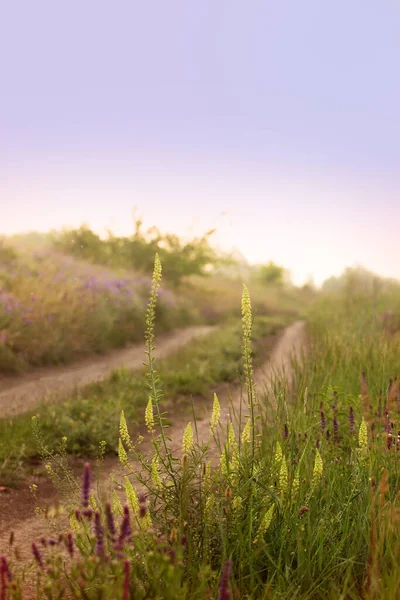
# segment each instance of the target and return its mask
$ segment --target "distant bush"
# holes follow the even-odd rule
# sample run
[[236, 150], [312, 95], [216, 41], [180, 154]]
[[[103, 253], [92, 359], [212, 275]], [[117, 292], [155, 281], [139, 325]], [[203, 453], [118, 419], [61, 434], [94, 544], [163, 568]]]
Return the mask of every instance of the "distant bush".
[[178, 285], [182, 278], [192, 275], [199, 275], [203, 276], [212, 271], [213, 267], [221, 261], [215, 249], [211, 246], [210, 241], [213, 231], [206, 232], [202, 237], [198, 237], [186, 242], [174, 234], [162, 234], [155, 226], [143, 232], [141, 220], [136, 220], [134, 233], [130, 236], [115, 236], [112, 232], [108, 232], [108, 237], [103, 239], [86, 225], [74, 230], [66, 230], [56, 235], [54, 242], [56, 247], [77, 257], [104, 265], [115, 267], [131, 268], [151, 276], [154, 259], [154, 255], [158, 253], [162, 261], [165, 278], [170, 284]]

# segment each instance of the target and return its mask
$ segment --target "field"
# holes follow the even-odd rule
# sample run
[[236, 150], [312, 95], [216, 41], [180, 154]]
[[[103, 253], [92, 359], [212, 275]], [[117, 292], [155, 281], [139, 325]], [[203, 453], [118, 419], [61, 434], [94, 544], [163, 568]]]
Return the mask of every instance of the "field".
[[[153, 275], [143, 287], [141, 308], [130, 322], [146, 340], [147, 359], [142, 370], [119, 369], [103, 380], [70, 394], [61, 401], [38, 406], [33, 412], [0, 421], [3, 477], [27, 477], [32, 459], [41, 454], [47, 472], [61, 494], [63, 512], [51, 505], [44, 521], [37, 518], [42, 534], [32, 539], [31, 560], [18, 559], [18, 538], [3, 550], [0, 584], [4, 598], [99, 598], [275, 599], [396, 599], [400, 597], [400, 493], [399, 489], [400, 405], [398, 310], [400, 294], [396, 283], [347, 276], [343, 285], [306, 296], [304, 291], [266, 290], [264, 302], [259, 288], [244, 287], [240, 302], [238, 281], [210, 280], [203, 287], [190, 278], [185, 292], [160, 292], [161, 268], [156, 259]], [[160, 331], [193, 322], [211, 323], [218, 327], [167, 358], [154, 360]], [[262, 372], [285, 330], [298, 325], [301, 318], [306, 329], [302, 354], [279, 356], [286, 368]], [[81, 300], [81, 339], [86, 339], [85, 353], [116, 346], [113, 326], [102, 347], [93, 344], [93, 331], [85, 338], [85, 320], [91, 312]], [[33, 348], [22, 365], [49, 363], [42, 350], [35, 363]], [[86, 463], [77, 479], [69, 467], [73, 456]], [[21, 283], [12, 282], [18, 300], [28, 297]], [[7, 331], [21, 332], [21, 316], [12, 329], [10, 320]], [[40, 504], [40, 490], [33, 490]], [[74, 354], [62, 354], [66, 362]], [[95, 327], [102, 328], [100, 315]]]

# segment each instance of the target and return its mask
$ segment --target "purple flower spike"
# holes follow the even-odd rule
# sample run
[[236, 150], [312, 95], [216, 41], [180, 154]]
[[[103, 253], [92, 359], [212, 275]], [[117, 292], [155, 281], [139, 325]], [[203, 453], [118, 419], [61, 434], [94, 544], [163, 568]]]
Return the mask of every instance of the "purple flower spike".
[[84, 468], [83, 478], [82, 485], [82, 503], [83, 507], [87, 508], [89, 507], [90, 491], [91, 478], [90, 473], [90, 467], [89, 463], [85, 463]]
[[324, 411], [321, 408], [320, 413], [320, 425], [322, 436], [324, 433], [324, 432], [326, 425], [326, 420]]
[[231, 575], [231, 570], [232, 562], [231, 560], [227, 560], [224, 565], [222, 570], [222, 574], [219, 587], [219, 597], [218, 595], [219, 600], [230, 600], [231, 596], [229, 586]]
[[32, 552], [35, 559], [39, 566], [39, 567], [43, 569], [44, 567], [42, 556], [36, 543], [34, 541], [32, 544]]
[[130, 515], [128, 506], [124, 506], [124, 514], [120, 530], [120, 534], [116, 544], [116, 549], [121, 550], [123, 549], [128, 537], [132, 534], [130, 523]]
[[101, 523], [100, 512], [95, 512], [94, 530], [96, 538], [96, 544], [95, 551], [97, 556], [104, 556], [104, 528]]
[[117, 532], [113, 515], [110, 502], [109, 504], [108, 502], [105, 507], [106, 518], [107, 526], [108, 531], [112, 538], [115, 538]]
[[73, 537], [71, 532], [68, 532], [66, 540], [66, 544], [67, 550], [71, 558], [73, 557], [74, 551]]

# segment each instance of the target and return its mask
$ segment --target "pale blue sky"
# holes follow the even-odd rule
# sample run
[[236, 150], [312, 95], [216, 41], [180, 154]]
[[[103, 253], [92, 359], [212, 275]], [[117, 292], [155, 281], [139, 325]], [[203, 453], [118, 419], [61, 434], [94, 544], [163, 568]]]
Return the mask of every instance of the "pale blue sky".
[[313, 274], [317, 281], [357, 262], [386, 275], [400, 277], [400, 237], [398, 232], [400, 219], [400, 81], [397, 73], [400, 59], [400, 5], [395, 1], [226, 1], [222, 0], [180, 1], [11, 1], [1, 7], [0, 64], [2, 87], [0, 98], [0, 231], [7, 233], [20, 230], [76, 225], [86, 220], [99, 230], [110, 224], [119, 231], [129, 231], [132, 208], [136, 205], [147, 223], [186, 233], [217, 226], [219, 244], [239, 247], [251, 261], [277, 260], [292, 270], [298, 282]]

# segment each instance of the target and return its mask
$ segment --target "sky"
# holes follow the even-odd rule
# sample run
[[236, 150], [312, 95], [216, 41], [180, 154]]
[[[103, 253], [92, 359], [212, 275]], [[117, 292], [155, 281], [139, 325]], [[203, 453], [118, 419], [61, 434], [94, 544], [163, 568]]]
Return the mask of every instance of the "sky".
[[145, 223], [189, 237], [216, 227], [215, 242], [224, 249], [237, 248], [252, 262], [276, 261], [289, 269], [298, 284], [313, 276], [316, 283], [357, 263], [385, 276], [400, 278], [400, 122], [399, 115], [400, 5], [397, 1], [237, 0], [80, 1], [14, 0], [0, 7], [0, 233], [78, 226], [84, 221], [100, 232], [109, 227], [120, 233], [131, 233], [133, 208]]

